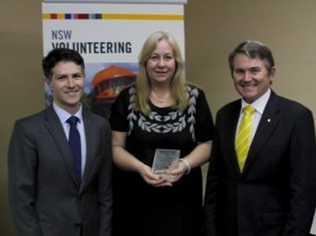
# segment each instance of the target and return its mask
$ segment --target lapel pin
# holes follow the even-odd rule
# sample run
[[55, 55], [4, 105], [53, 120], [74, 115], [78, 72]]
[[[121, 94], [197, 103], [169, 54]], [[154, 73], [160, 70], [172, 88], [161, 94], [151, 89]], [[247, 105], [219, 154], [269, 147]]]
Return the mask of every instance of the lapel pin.
[[270, 117], [269, 119], [268, 117], [267, 122], [270, 123], [271, 121]]

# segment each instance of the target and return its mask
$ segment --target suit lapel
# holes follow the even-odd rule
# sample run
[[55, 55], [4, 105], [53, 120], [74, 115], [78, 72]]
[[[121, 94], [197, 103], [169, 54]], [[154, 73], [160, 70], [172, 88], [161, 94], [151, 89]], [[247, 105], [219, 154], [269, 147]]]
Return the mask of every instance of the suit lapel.
[[57, 115], [51, 106], [45, 111], [45, 113], [46, 127], [52, 136], [54, 140], [64, 162], [70, 176], [78, 187], [80, 186], [80, 181], [75, 175], [74, 163], [71, 151], [66, 138], [63, 128]]
[[265, 144], [273, 133], [277, 124], [278, 124], [280, 118], [279, 116], [280, 112], [278, 103], [278, 99], [277, 95], [273, 92], [272, 92], [264, 111], [261, 119], [258, 126], [257, 130], [250, 148], [246, 163], [245, 164], [244, 172], [242, 173], [246, 173], [256, 160], [258, 155], [257, 155], [264, 146]]
[[228, 157], [232, 157], [226, 161], [230, 162], [233, 167], [236, 171], [236, 173], [240, 174], [240, 171], [237, 159], [237, 157], [235, 149], [235, 135], [241, 107], [241, 100], [237, 100], [233, 105], [227, 120], [225, 123], [225, 132], [223, 140], [227, 140], [227, 144], [223, 144], [227, 146], [227, 150], [231, 153], [229, 153]]
[[93, 174], [94, 167], [97, 150], [96, 149], [98, 148], [97, 137], [98, 132], [95, 125], [91, 119], [91, 114], [85, 107], [83, 110], [83, 115], [85, 131], [86, 141], [86, 162], [84, 174], [80, 192], [84, 189], [84, 187], [88, 184], [90, 176]]

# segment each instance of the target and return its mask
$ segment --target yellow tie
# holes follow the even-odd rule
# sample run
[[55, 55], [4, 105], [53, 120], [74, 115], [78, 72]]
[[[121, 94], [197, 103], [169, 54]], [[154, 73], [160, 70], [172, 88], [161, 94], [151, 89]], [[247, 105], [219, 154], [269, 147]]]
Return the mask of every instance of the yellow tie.
[[238, 159], [238, 163], [241, 171], [242, 172], [244, 167], [249, 150], [251, 143], [252, 139], [253, 125], [253, 121], [255, 113], [255, 109], [250, 105], [247, 105], [243, 110], [244, 115], [240, 124], [239, 129], [238, 135], [236, 141], [236, 150]]

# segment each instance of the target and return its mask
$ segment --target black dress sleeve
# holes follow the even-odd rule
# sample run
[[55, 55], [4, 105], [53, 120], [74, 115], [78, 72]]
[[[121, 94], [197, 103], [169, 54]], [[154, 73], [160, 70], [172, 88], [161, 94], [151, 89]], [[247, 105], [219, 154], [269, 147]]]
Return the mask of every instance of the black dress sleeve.
[[128, 112], [129, 96], [128, 89], [124, 89], [119, 95], [115, 101], [112, 105], [111, 110], [110, 122], [112, 130], [114, 131], [127, 132], [129, 127], [128, 126], [128, 119], [127, 121]]
[[209, 141], [213, 140], [214, 134], [214, 126], [211, 112], [204, 93], [202, 89], [198, 89], [199, 93], [199, 95], [197, 99], [196, 109], [196, 123], [195, 127], [196, 139], [198, 143], [206, 142]]

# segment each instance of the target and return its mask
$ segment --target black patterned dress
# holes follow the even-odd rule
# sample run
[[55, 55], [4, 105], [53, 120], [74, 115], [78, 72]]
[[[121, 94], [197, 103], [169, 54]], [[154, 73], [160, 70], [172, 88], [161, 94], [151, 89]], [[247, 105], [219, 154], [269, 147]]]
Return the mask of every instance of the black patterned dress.
[[[114, 202], [113, 225], [113, 236], [199, 236], [202, 226], [202, 179], [200, 167], [192, 169], [190, 173], [184, 176], [171, 187], [156, 188], [147, 184], [138, 173], [114, 169]], [[135, 86], [130, 87], [122, 92], [112, 107], [111, 123], [113, 131], [127, 132], [126, 147], [127, 151], [146, 164], [151, 166], [156, 148], [169, 149], [177, 149], [181, 151], [181, 157], [187, 156], [199, 143], [208, 142], [213, 139], [213, 123], [211, 113], [204, 94], [202, 90], [190, 85], [187, 89], [190, 100], [189, 105], [183, 112], [170, 107], [160, 108], [151, 104], [151, 113], [147, 116], [135, 110]]]

